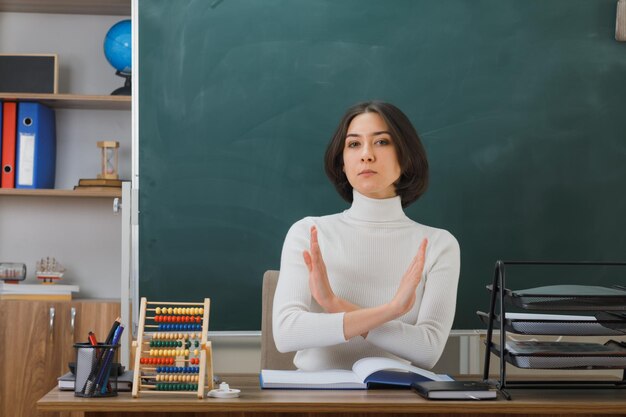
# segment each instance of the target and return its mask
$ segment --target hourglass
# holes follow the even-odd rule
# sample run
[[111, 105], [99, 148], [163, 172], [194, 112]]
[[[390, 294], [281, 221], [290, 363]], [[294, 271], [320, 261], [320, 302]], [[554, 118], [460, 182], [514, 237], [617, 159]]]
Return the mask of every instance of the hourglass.
[[102, 149], [101, 170], [101, 174], [97, 174], [99, 179], [118, 179], [118, 157], [119, 141], [98, 141], [97, 146]]

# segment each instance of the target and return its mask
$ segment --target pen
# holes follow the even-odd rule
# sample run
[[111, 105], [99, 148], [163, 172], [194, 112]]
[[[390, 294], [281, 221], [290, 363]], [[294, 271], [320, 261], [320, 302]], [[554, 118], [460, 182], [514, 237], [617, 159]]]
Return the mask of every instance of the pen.
[[[98, 364], [100, 360], [100, 351], [96, 348], [94, 353], [92, 356], [91, 370], [89, 376], [86, 381], [81, 391], [84, 393], [88, 386], [90, 378], [92, 380], [98, 368]], [[91, 346], [97, 347], [97, 340], [95, 335], [91, 330], [88, 334], [88, 340]]]
[[105, 394], [107, 389], [107, 385], [110, 373], [112, 362], [115, 352], [116, 345], [118, 344], [119, 340], [124, 329], [124, 327], [119, 325], [119, 322], [118, 325], [113, 336], [111, 344], [112, 346], [105, 352], [103, 361], [98, 378], [96, 380], [96, 385], [95, 387], [96, 391], [101, 390], [101, 394]]
[[111, 344], [111, 340], [113, 339], [115, 332], [119, 326], [121, 322], [121, 318], [119, 317], [115, 319], [115, 320], [104, 343], [108, 345], [109, 344]]
[[[98, 358], [98, 365], [94, 367], [92, 373], [88, 379], [84, 388], [83, 389], [84, 393], [89, 396], [93, 394], [94, 390], [99, 388], [97, 382], [101, 380], [101, 375], [103, 370], [106, 351], [103, 350], [100, 354]], [[115, 319], [115, 320], [104, 343], [106, 345], [110, 345], [111, 341], [114, 337], [116, 331], [119, 327], [121, 322], [121, 318], [119, 317]]]
[[[92, 369], [98, 369], [96, 365], [96, 364], [100, 362], [102, 355], [104, 351], [103, 349], [96, 349], [96, 354], [94, 358], [94, 360], [92, 364]], [[94, 346], [94, 347], [98, 345], [97, 340], [94, 333], [90, 331], [88, 337], [89, 340], [92, 346]], [[109, 390], [111, 389], [110, 384], [107, 384], [107, 389]]]
[[94, 333], [90, 331], [88, 334], [88, 339], [92, 347], [93, 346], [97, 346], [97, 340]]
[[[89, 376], [85, 382], [85, 384], [80, 392], [87, 393], [91, 387], [90, 382], [95, 376], [96, 372], [98, 368], [98, 363], [100, 360], [101, 355], [99, 350], [96, 348], [94, 354], [92, 357], [91, 370]], [[97, 346], [97, 340], [94, 332], [89, 331], [88, 336], [88, 341], [90, 345], [95, 347]]]

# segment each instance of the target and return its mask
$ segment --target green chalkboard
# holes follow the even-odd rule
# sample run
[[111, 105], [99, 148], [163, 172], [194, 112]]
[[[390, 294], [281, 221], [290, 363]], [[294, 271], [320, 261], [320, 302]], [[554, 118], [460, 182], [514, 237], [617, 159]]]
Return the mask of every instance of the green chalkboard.
[[[409, 115], [423, 138], [432, 169], [430, 191], [406, 212], [418, 222], [450, 230], [461, 243], [462, 264], [455, 329], [482, 327], [474, 311], [487, 308], [488, 296], [484, 287], [491, 280], [496, 259], [537, 260], [625, 260], [626, 250], [626, 45], [614, 40], [615, 0], [176, 0], [140, 0], [139, 5], [139, 293], [153, 300], [183, 300], [212, 297], [211, 330], [256, 330], [260, 328], [262, 274], [266, 269], [278, 269], [283, 238], [292, 223], [305, 216], [335, 213], [347, 208], [323, 174], [323, 151], [339, 119], [348, 105], [371, 98], [393, 102]], [[552, 272], [545, 274], [520, 274], [515, 289], [554, 281], [587, 282], [606, 272]]]

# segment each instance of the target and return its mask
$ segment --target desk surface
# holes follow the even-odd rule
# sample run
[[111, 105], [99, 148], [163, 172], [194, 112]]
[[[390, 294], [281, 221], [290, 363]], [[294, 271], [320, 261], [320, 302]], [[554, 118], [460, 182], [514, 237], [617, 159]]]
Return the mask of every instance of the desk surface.
[[427, 401], [409, 390], [373, 390], [335, 391], [305, 390], [260, 390], [257, 375], [224, 375], [223, 379], [234, 388], [242, 389], [241, 397], [233, 399], [210, 399], [198, 400], [193, 396], [177, 397], [167, 393], [142, 394], [140, 398], [134, 399], [129, 392], [120, 393], [118, 397], [99, 399], [76, 398], [71, 391], [60, 391], [55, 388], [38, 401], [37, 406], [40, 411], [76, 411], [104, 413], [194, 412], [201, 413], [226, 412], [315, 413], [426, 413], [447, 414], [462, 413], [495, 414], [500, 413], [523, 414], [626, 414], [626, 389], [551, 389], [547, 390], [511, 389], [513, 400], [509, 401], [500, 398], [496, 401]]

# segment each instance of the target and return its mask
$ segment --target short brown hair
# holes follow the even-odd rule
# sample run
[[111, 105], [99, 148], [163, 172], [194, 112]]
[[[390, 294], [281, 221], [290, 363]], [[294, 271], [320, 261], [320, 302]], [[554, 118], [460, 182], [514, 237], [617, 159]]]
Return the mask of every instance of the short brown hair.
[[353, 199], [353, 188], [349, 182], [343, 170], [344, 163], [343, 154], [348, 127], [353, 119], [360, 114], [372, 112], [379, 114], [388, 126], [396, 151], [401, 171], [400, 179], [395, 183], [396, 192], [401, 198], [402, 206], [406, 207], [415, 201], [426, 191], [428, 184], [428, 163], [425, 150], [417, 132], [407, 116], [398, 108], [391, 104], [379, 101], [370, 101], [357, 104], [348, 109], [339, 124], [327, 147], [325, 155], [325, 171], [331, 181], [344, 200], [351, 203]]

